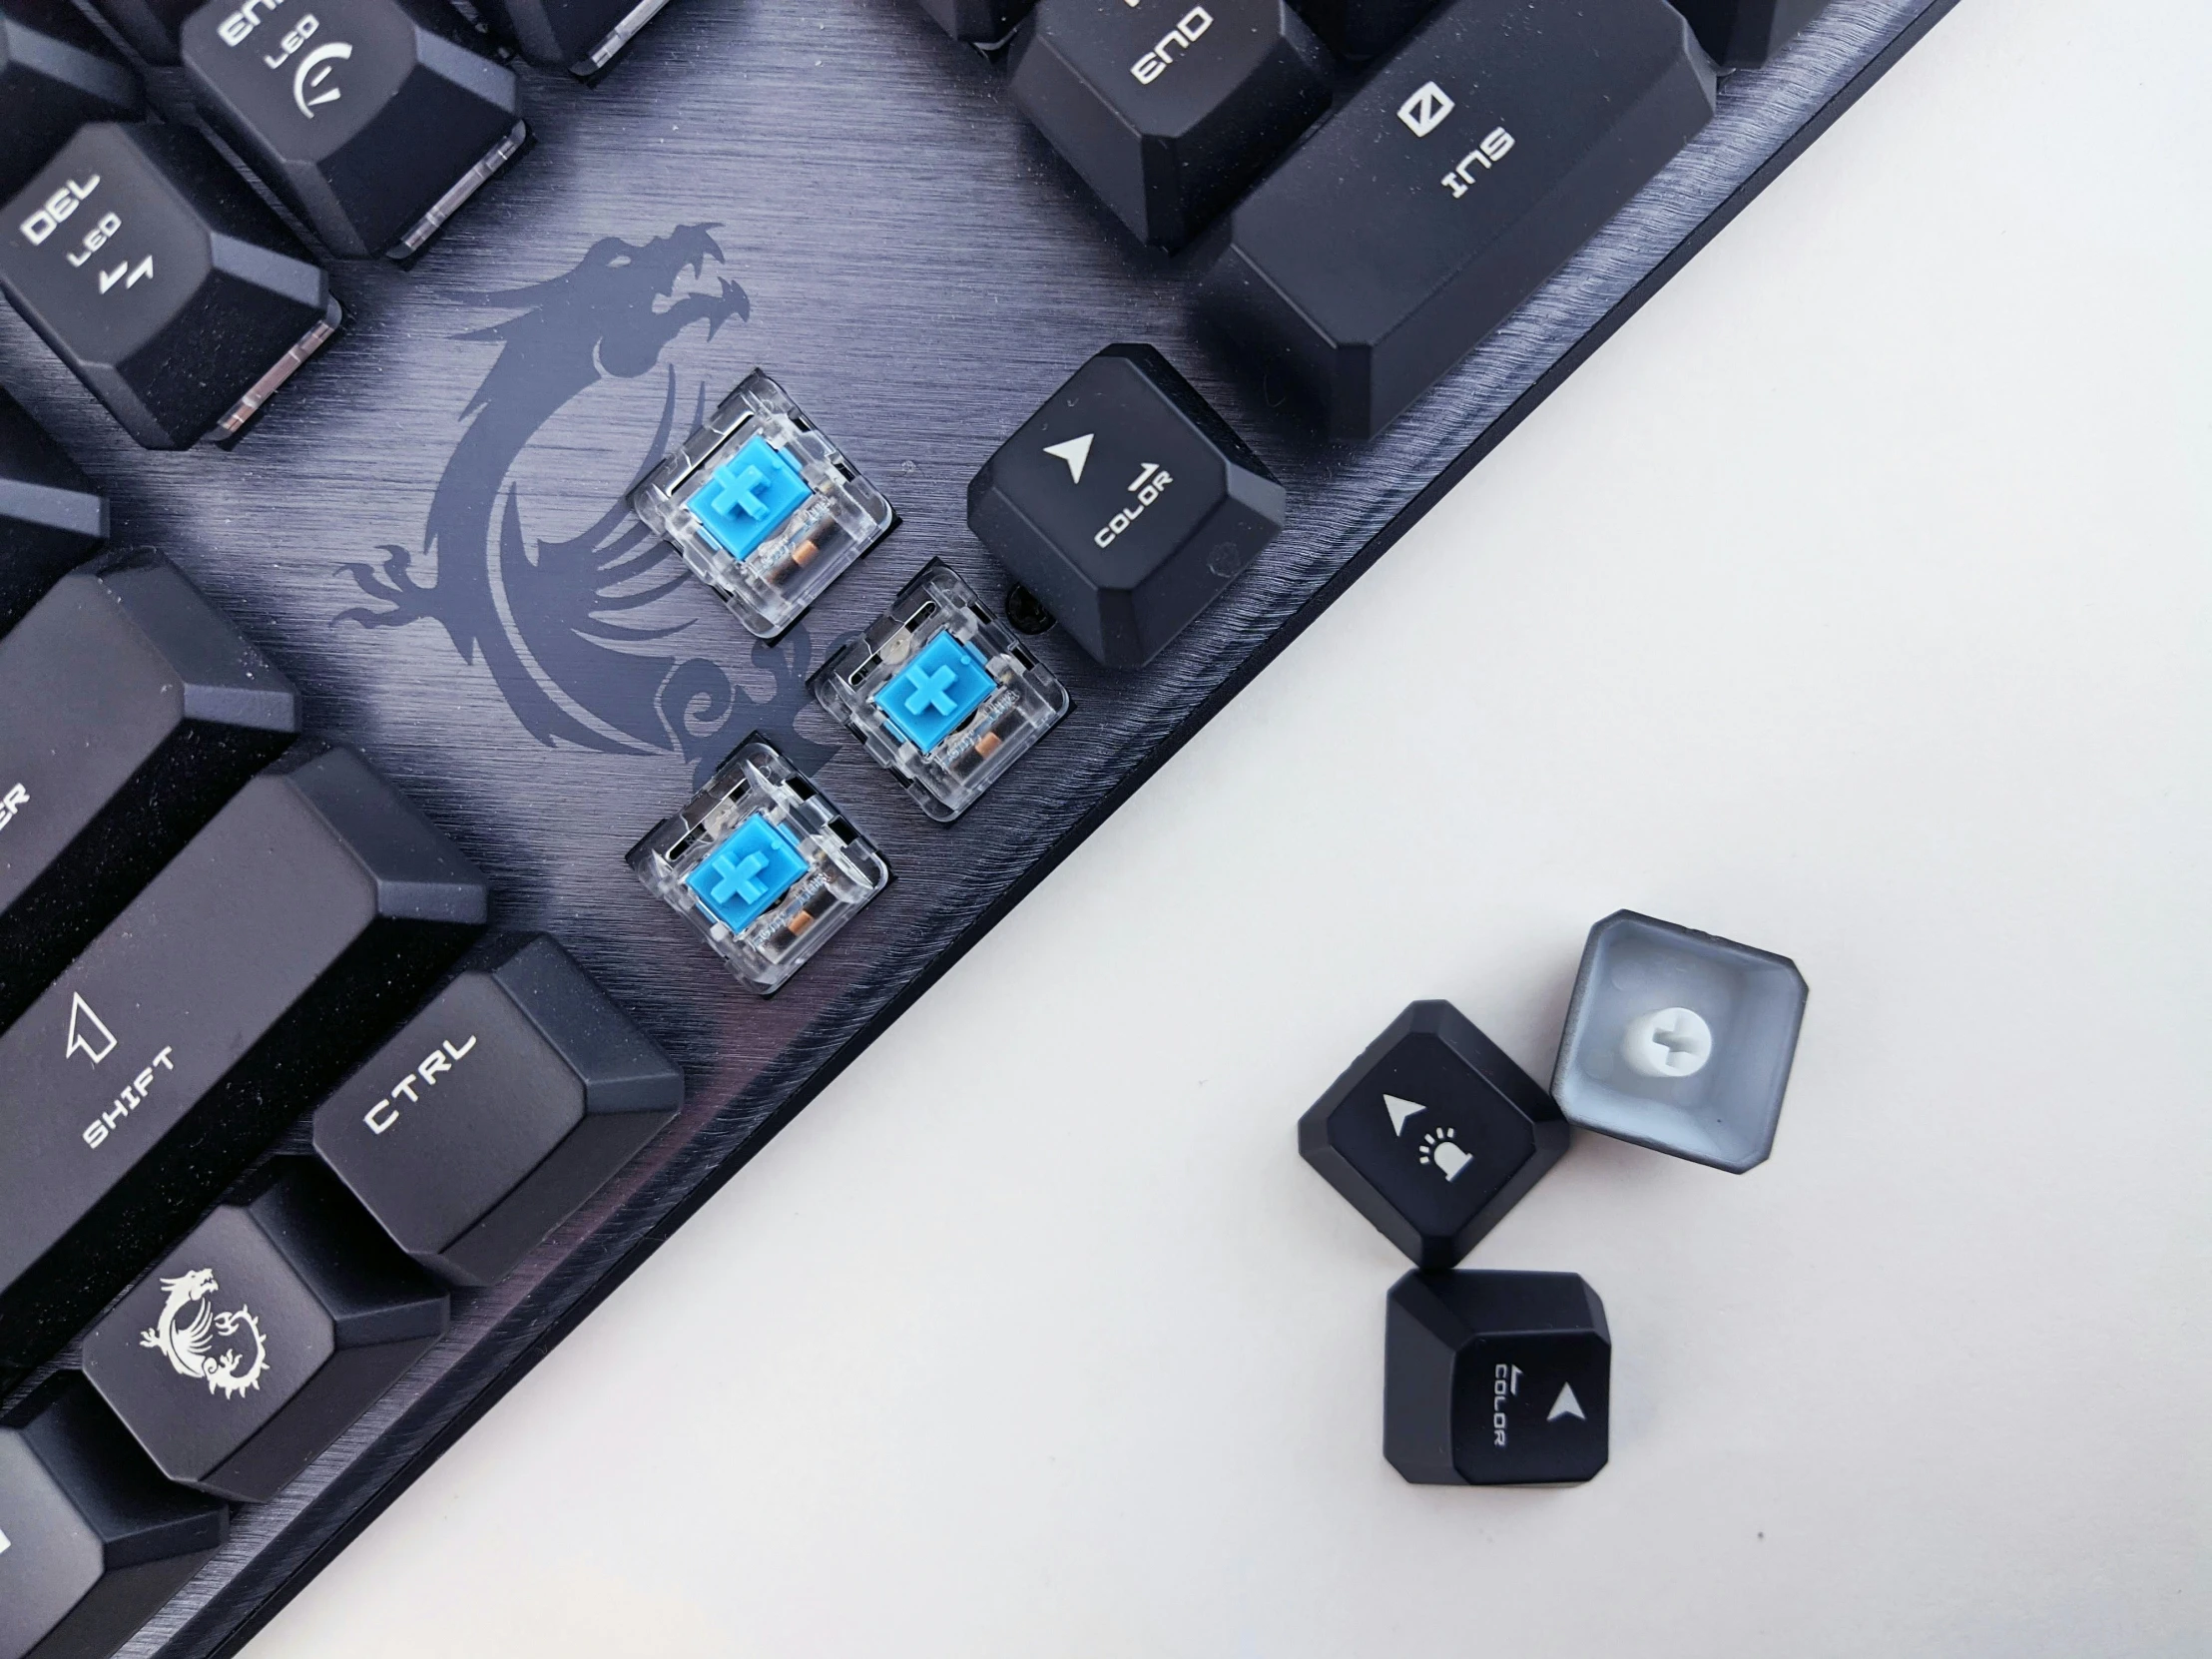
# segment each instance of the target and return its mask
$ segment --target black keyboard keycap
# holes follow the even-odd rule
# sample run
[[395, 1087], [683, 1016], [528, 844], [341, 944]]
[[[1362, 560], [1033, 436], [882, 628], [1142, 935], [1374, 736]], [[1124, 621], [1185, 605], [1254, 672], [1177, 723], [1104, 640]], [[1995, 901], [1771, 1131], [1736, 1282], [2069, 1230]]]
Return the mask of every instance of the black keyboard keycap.
[[1232, 215], [1230, 245], [1205, 283], [1205, 308], [1244, 347], [1271, 386], [1287, 381], [1320, 408], [1333, 435], [1357, 440], [1378, 433], [1504, 319], [1670, 160], [1712, 115], [1713, 71], [1667, 0], [1450, 0]]
[[1431, 7], [1436, 0], [1294, 0], [1310, 27], [1337, 54], [1356, 63], [1372, 59], [1395, 44]]
[[1571, 1132], [1559, 1108], [1539, 1085], [1447, 1001], [1410, 1004], [1299, 1120], [1300, 1154], [1419, 1268], [1448, 1268], [1466, 1255], [1565, 1153]]
[[1030, 10], [1033, 0], [921, 0], [922, 7], [953, 39], [964, 42], [987, 43], [1002, 41]]
[[224, 1502], [169, 1484], [78, 1372], [62, 1372], [41, 1384], [0, 1425], [0, 1659], [98, 1659], [113, 1652], [170, 1599], [226, 1539], [230, 1511]]
[[33, 607], [57, 579], [92, 553], [108, 537], [108, 504], [70, 458], [21, 406], [0, 390], [0, 635]]
[[620, 1169], [683, 1103], [683, 1075], [554, 942], [542, 935], [499, 940], [440, 992], [316, 1111], [313, 1147], [409, 1257], [452, 1284], [479, 1287], [497, 1282]]
[[178, 39], [185, 21], [210, 0], [88, 0], [91, 5], [114, 27], [133, 51], [150, 64], [175, 65], [179, 60]]
[[144, 97], [137, 76], [117, 58], [90, 23], [66, 0], [0, 0], [0, 197], [21, 189], [83, 123], [97, 120], [136, 119], [144, 110]]
[[968, 521], [973, 532], [1092, 656], [1109, 667], [1138, 667], [1150, 661], [1228, 586], [1284, 524], [1287, 504], [1283, 487], [1205, 399], [1149, 344], [1107, 346], [1075, 373], [986, 463], [968, 486]]
[[1602, 1303], [1586, 1283], [1573, 1274], [1473, 1271], [1416, 1273], [1402, 1277], [1389, 1293], [1385, 1342], [1385, 1457], [1407, 1482], [1438, 1484], [1554, 1484], [1586, 1481], [1602, 1470], [1609, 1456], [1610, 1338]]
[[412, 255], [522, 144], [514, 72], [463, 43], [458, 18], [431, 0], [313, 0], [312, 11], [207, 8], [194, 15], [182, 31], [182, 57], [200, 107], [218, 131], [332, 252], [345, 256]]
[[1012, 47], [1012, 90], [1023, 112], [1116, 216], [1142, 240], [1170, 251], [1182, 247], [1231, 202], [1259, 172], [1329, 106], [1319, 46], [1283, 0], [1040, 0]]
[[212, 430], [235, 436], [267, 399], [334, 330], [338, 315], [324, 275], [295, 238], [194, 131], [174, 126], [125, 126], [90, 124], [0, 214], [0, 289], [136, 439], [149, 448], [185, 448]]
[[297, 698], [289, 683], [158, 554], [115, 553], [65, 577], [0, 644], [0, 1029], [24, 1011], [47, 984], [255, 774], [282, 753], [297, 730]]
[[462, 856], [351, 752], [302, 743], [243, 789], [0, 1039], [0, 1368], [33, 1362], [136, 1276], [182, 1221], [207, 1203], [305, 1105], [335, 1083], [366, 1042], [390, 1026], [472, 939], [485, 918], [486, 886]]
[[1794, 38], [1825, 6], [1828, 0], [1672, 0], [1678, 10], [1686, 15], [1706, 51], [1718, 62], [1729, 67], [1751, 67], [1764, 64]]
[[664, 7], [668, 0], [483, 0], [475, 7], [494, 36], [531, 63], [588, 77], [604, 69]]
[[446, 1329], [449, 1307], [447, 1292], [402, 1256], [323, 1167], [309, 1159], [283, 1158], [266, 1165], [186, 1237], [84, 1339], [81, 1362], [92, 1383], [170, 1479], [237, 1502], [264, 1502], [275, 1495], [367, 1409]]

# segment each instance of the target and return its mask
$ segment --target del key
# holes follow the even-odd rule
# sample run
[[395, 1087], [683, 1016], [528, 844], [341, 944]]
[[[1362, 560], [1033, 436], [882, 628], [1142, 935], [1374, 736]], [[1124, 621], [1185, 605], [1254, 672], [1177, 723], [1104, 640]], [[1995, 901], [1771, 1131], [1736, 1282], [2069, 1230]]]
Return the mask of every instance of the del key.
[[1365, 86], [1233, 212], [1229, 246], [1207, 279], [1203, 305], [1273, 381], [1278, 375], [1319, 407], [1333, 436], [1358, 440], [1378, 433], [1499, 324], [1670, 161], [1713, 115], [1715, 77], [1681, 15], [1663, 0], [1450, 0], [1373, 74]]
[[33, 1363], [128, 1282], [175, 1231], [310, 1100], [468, 944], [484, 921], [487, 889], [473, 866], [350, 751], [302, 743], [247, 785], [0, 1038], [0, 1371]]

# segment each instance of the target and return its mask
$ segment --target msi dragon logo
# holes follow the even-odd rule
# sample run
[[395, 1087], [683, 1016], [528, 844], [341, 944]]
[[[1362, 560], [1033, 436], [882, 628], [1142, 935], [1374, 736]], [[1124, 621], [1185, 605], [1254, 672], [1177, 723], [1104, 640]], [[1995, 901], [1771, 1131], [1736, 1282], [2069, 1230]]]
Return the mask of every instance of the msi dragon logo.
[[[706, 267], [724, 261], [711, 226], [697, 224], [641, 245], [603, 238], [568, 273], [533, 285], [474, 298], [473, 305], [512, 313], [459, 339], [499, 344], [500, 353], [460, 415], [466, 427], [434, 491], [419, 549], [386, 544], [379, 561], [344, 567], [372, 603], [345, 611], [338, 620], [376, 629], [436, 621], [465, 662], [482, 661], [518, 720], [537, 741], [617, 754], [681, 753], [703, 778], [750, 727], [770, 727], [797, 766], [817, 766], [830, 751], [789, 734], [805, 697], [811, 646], [804, 627], [748, 652], [765, 695], [749, 694], [721, 665], [676, 647], [689, 622], [652, 622], [644, 614], [690, 580], [676, 552], [644, 530], [617, 496], [598, 520], [567, 539], [534, 539], [526, 530], [530, 506], [519, 477], [525, 452], [547, 425], [602, 383], [661, 373], [666, 382], [657, 429], [638, 433], [632, 481], [658, 462], [678, 433], [678, 375], [661, 356], [684, 330], [704, 323], [709, 339], [730, 317], [750, 318], [750, 300], [740, 284], [719, 275], [706, 285]], [[705, 387], [695, 392], [685, 432], [704, 419]], [[676, 294], [687, 276], [703, 290]]]

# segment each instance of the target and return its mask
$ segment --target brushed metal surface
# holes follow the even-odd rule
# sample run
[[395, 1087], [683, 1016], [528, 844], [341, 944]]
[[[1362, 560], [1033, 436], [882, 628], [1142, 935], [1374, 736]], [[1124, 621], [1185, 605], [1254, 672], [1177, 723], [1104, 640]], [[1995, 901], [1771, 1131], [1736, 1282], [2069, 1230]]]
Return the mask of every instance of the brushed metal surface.
[[[945, 39], [912, 0], [677, 0], [596, 88], [524, 69], [524, 110], [538, 141], [408, 272], [374, 261], [334, 267], [348, 325], [232, 451], [139, 452], [11, 313], [0, 313], [0, 376], [111, 493], [117, 544], [159, 545], [296, 681], [310, 728], [358, 745], [493, 877], [498, 922], [552, 931], [686, 1068], [692, 1099], [677, 1122], [502, 1286], [457, 1298], [453, 1329], [428, 1359], [275, 1502], [240, 1511], [230, 1543], [125, 1651], [183, 1659], [233, 1647], [1045, 870], [1480, 451], [1951, 0], [1838, 0], [1776, 65], [1727, 78], [1712, 127], [1521, 311], [1380, 440], [1327, 445], [1196, 331], [1188, 298], [1216, 239], [1172, 259], [1137, 247], [1020, 121], [997, 66]], [[1105, 672], [1056, 633], [1037, 644], [1075, 699], [1072, 714], [960, 824], [933, 825], [810, 701], [804, 679], [932, 556], [995, 596], [1005, 581], [963, 526], [965, 482], [998, 441], [1092, 350], [1119, 339], [1160, 346], [1237, 426], [1289, 488], [1292, 526], [1206, 616], [1142, 674]], [[780, 643], [762, 647], [619, 512], [626, 487], [754, 364], [769, 368], [893, 501], [903, 521]], [[755, 727], [811, 771], [889, 860], [891, 887], [771, 1003], [755, 1000], [624, 868], [624, 850]]]

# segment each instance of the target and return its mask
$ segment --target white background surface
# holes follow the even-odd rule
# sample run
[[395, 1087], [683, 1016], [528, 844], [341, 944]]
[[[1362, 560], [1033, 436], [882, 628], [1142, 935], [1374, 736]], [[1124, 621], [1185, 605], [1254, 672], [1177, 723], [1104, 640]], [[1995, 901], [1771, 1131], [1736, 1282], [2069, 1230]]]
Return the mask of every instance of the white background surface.
[[[2212, 1374], [2207, 1339], [2212, 564], [2212, 9], [2199, 0], [1970, 0], [275, 1622], [251, 1659], [405, 1655], [1137, 1656], [1591, 1655], [2201, 1655], [2212, 1650]], [[1796, 956], [1813, 996], [1776, 1157], [1739, 1179], [1585, 1136], [1469, 1264], [1581, 1271], [1605, 1297], [1616, 1342], [1612, 1465], [1585, 1489], [1527, 1492], [1411, 1488], [1380, 1458], [1383, 1292], [1406, 1264], [1296, 1157], [1294, 1119], [1407, 999], [1447, 996], [1544, 1079], [1588, 925], [1623, 904]], [[1387, 840], [1367, 834], [1330, 774], [1342, 762], [1397, 817]], [[1317, 869], [1358, 883], [1340, 908], [1309, 896]]]

